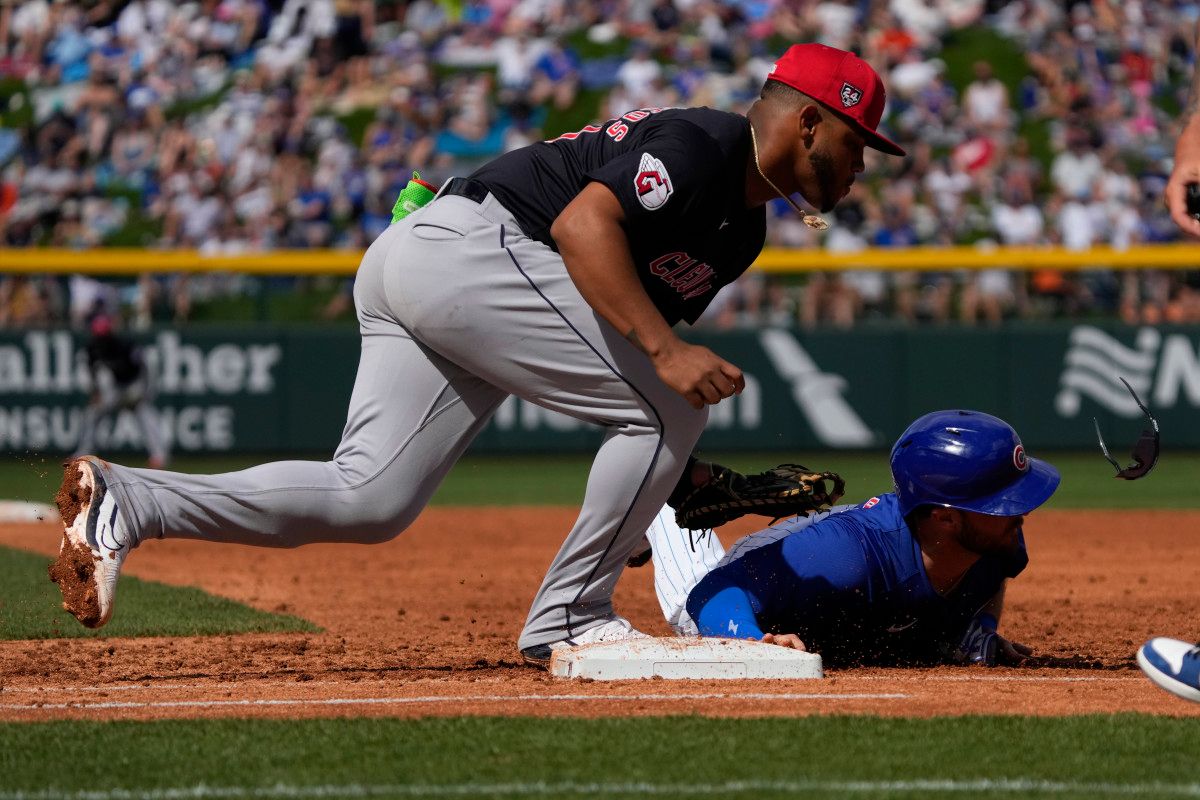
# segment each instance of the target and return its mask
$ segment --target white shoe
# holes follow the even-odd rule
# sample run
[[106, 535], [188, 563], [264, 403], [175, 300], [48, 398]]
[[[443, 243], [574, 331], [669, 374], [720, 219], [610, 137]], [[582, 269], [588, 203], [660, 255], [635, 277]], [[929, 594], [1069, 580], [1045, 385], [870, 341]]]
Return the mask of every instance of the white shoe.
[[597, 643], [630, 639], [650, 638], [649, 636], [635, 629], [628, 620], [615, 614], [606, 621], [571, 637], [552, 643], [524, 648], [521, 653], [526, 662], [537, 666], [548, 667], [553, 650], [556, 650]]
[[1137, 652], [1138, 664], [1149, 679], [1160, 687], [1180, 697], [1200, 703], [1200, 644], [1164, 637], [1157, 637], [1144, 644]]
[[58, 557], [49, 569], [51, 580], [58, 584], [64, 598], [63, 607], [88, 628], [99, 628], [112, 616], [115, 591], [121, 567], [132, 545], [132, 538], [118, 510], [115, 497], [108, 491], [99, 465], [86, 458], [72, 461], [67, 464], [62, 485], [55, 499], [64, 525], [64, 535]]
[[596, 643], [629, 639], [650, 638], [645, 634], [633, 628], [632, 624], [625, 618], [614, 614], [611, 619], [601, 624], [588, 629], [577, 635], [550, 645], [555, 649]]

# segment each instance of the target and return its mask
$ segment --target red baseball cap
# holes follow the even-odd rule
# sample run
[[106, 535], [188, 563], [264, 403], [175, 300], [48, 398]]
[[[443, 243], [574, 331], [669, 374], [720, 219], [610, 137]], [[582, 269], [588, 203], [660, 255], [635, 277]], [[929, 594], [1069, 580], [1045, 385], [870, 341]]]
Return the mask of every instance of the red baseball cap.
[[775, 64], [767, 78], [785, 84], [812, 98], [854, 126], [864, 136], [869, 147], [894, 155], [905, 156], [903, 149], [877, 131], [884, 110], [886, 95], [882, 79], [868, 63], [850, 52], [820, 44], [793, 44]]

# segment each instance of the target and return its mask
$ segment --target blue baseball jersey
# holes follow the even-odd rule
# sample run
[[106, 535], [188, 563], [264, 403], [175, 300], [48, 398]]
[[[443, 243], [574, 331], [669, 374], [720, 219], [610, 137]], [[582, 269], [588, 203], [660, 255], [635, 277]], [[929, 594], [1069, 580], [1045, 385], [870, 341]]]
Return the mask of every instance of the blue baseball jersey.
[[814, 519], [799, 518], [751, 535], [731, 548], [730, 557], [701, 580], [688, 596], [687, 610], [703, 635], [758, 639], [766, 632], [798, 634], [808, 648], [834, 660], [868, 661], [881, 659], [908, 661], [939, 660], [955, 647], [973, 616], [1003, 587], [1005, 580], [1020, 573], [1029, 562], [1022, 535], [1014, 552], [981, 556], [947, 596], [938, 595], [927, 577], [919, 544], [900, 512], [895, 494], [886, 494]]

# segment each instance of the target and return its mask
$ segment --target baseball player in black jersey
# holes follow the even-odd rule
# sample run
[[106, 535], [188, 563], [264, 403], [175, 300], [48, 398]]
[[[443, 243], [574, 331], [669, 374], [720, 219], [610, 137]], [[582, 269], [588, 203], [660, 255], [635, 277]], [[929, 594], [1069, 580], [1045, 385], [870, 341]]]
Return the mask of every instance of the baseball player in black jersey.
[[605, 427], [607, 433], [594, 461], [580, 514], [538, 590], [518, 644], [527, 661], [546, 664], [554, 647], [642, 635], [613, 612], [611, 595], [627, 557], [678, 483], [697, 473], [689, 457], [707, 419], [707, 407], [743, 390], [743, 372], [708, 349], [681, 341], [671, 325], [696, 319], [721, 287], [737, 278], [755, 260], [765, 240], [765, 202], [797, 193], [818, 210], [833, 209], [862, 169], [865, 146], [900, 155], [904, 151], [877, 132], [884, 105], [884, 86], [872, 68], [851, 53], [816, 44], [794, 45], [780, 58], [747, 116], [705, 109], [644, 109], [506, 154], [466, 177], [450, 179], [432, 202], [392, 225], [368, 248], [356, 277], [355, 298], [363, 349], [342, 442], [329, 462], [279, 462], [224, 475], [200, 476], [136, 470], [87, 458], [69, 464], [59, 497], [84, 509], [65, 522], [64, 553], [96, 564], [81, 592], [75, 570], [58, 571], [73, 612], [86, 625], [99, 626], [109, 618], [118, 570], [129, 550], [148, 538], [178, 537], [270, 546], [296, 546], [312, 542], [379, 542], [393, 538], [412, 522], [462, 452], [509, 394]]
[[157, 410], [154, 405], [154, 383], [140, 350], [133, 342], [115, 331], [112, 318], [105, 313], [94, 315], [89, 324], [91, 336], [85, 349], [91, 388], [89, 402], [84, 412], [76, 452], [80, 456], [95, 452], [97, 430], [102, 419], [123, 409], [132, 410], [139, 424], [152, 468], [161, 469], [167, 464], [168, 451]]

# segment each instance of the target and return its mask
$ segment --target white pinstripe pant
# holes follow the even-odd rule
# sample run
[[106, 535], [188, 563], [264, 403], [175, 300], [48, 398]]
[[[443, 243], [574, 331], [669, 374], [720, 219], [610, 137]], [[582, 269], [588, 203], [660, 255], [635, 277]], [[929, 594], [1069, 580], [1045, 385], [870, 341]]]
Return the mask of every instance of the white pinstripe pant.
[[716, 567], [726, 553], [714, 531], [685, 531], [675, 523], [675, 511], [668, 506], [664, 506], [647, 530], [646, 536], [653, 550], [654, 576], [655, 591], [665, 618], [678, 635], [698, 635], [698, 628], [686, 611], [686, 602], [689, 593], [709, 571]]

